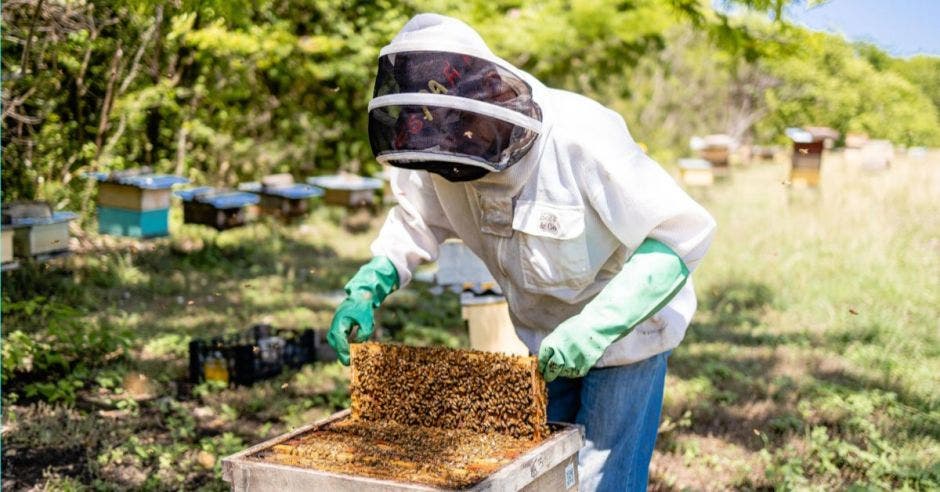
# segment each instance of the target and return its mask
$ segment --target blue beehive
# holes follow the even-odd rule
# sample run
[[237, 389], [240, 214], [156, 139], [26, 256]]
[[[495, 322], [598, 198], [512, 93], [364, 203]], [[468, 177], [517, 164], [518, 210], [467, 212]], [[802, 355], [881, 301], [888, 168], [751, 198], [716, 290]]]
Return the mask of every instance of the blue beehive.
[[240, 190], [258, 194], [260, 198], [260, 208], [262, 213], [284, 219], [288, 221], [306, 215], [309, 210], [309, 200], [324, 195], [323, 189], [307, 184], [294, 183], [291, 175], [287, 173], [267, 176], [260, 182], [244, 183], [239, 186]]
[[177, 184], [189, 183], [188, 179], [179, 176], [150, 173], [146, 168], [115, 173], [95, 173], [91, 176], [99, 181], [98, 206], [99, 232], [105, 234], [138, 237], [156, 237], [169, 235], [168, 223], [170, 200], [170, 189]]
[[379, 179], [364, 177], [352, 174], [340, 174], [328, 176], [320, 176], [308, 178], [308, 183], [326, 190], [324, 200], [327, 204], [343, 206], [351, 208], [374, 204], [376, 191], [383, 188], [383, 181]]
[[241, 226], [248, 222], [248, 215], [247, 210], [249, 206], [259, 204], [260, 196], [251, 193], [235, 191], [217, 190], [210, 187], [199, 187], [191, 189], [178, 191], [174, 193], [184, 201], [184, 223], [207, 225], [221, 231]]

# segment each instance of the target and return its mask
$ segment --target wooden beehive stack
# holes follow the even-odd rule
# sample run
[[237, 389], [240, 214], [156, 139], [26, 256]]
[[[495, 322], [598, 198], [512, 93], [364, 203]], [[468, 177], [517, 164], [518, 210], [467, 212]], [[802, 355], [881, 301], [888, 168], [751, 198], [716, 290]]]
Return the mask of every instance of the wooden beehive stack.
[[680, 181], [687, 186], [699, 187], [702, 186], [711, 186], [714, 182], [713, 164], [703, 159], [679, 159], [679, 167]]
[[461, 489], [498, 491], [533, 490], [575, 490], [577, 486], [576, 458], [582, 442], [579, 428], [562, 424], [546, 425], [546, 385], [538, 372], [536, 358], [461, 350], [366, 343], [352, 345], [351, 410], [224, 459], [223, 476], [238, 490], [337, 490], [376, 491]]
[[259, 194], [261, 198], [260, 205], [260, 210], [262, 214], [273, 216], [286, 221], [290, 221], [308, 214], [309, 208], [309, 200], [323, 195], [323, 190], [307, 184], [301, 184], [295, 183], [293, 177], [288, 173], [283, 173], [266, 176], [252, 188], [245, 188], [246, 191], [251, 191]]
[[2, 226], [2, 244], [0, 244], [0, 256], [2, 256], [2, 261], [0, 261], [0, 268], [6, 269], [13, 268], [16, 263], [14, 255], [14, 239], [15, 233], [12, 225], [5, 223]]
[[730, 164], [729, 159], [735, 143], [733, 139], [729, 136], [724, 134], [708, 135], [701, 139], [699, 144], [695, 146], [699, 157], [711, 164], [714, 178], [725, 178], [730, 177]]
[[888, 169], [895, 156], [893, 144], [887, 140], [869, 140], [861, 149], [860, 165], [861, 169], [868, 171], [880, 171]]
[[338, 175], [310, 177], [307, 182], [322, 189], [326, 191], [323, 199], [325, 203], [350, 208], [357, 208], [374, 205], [376, 191], [383, 187], [382, 180], [375, 178], [368, 178], [348, 173], [336, 174]]
[[[12, 249], [12, 255], [23, 258], [42, 259], [66, 253], [69, 249], [69, 222], [77, 217], [73, 212], [53, 212], [51, 207], [48, 203], [39, 201], [19, 201], [3, 205], [4, 222], [13, 228]], [[8, 254], [4, 253], [4, 259]]]
[[97, 173], [93, 175], [99, 182], [97, 205], [99, 232], [105, 234], [149, 238], [169, 235], [169, 215], [171, 188], [176, 185], [187, 183], [187, 179], [179, 176], [154, 174], [147, 167], [111, 173]]
[[177, 191], [176, 193], [183, 201], [184, 222], [190, 224], [197, 224], [209, 226], [221, 231], [242, 226], [251, 221], [253, 217], [248, 208], [259, 203], [260, 198], [257, 194], [235, 191], [220, 190], [209, 187], [199, 187], [191, 189]]
[[825, 148], [830, 148], [839, 135], [835, 130], [823, 127], [806, 127], [805, 129], [797, 128], [787, 128], [786, 133], [793, 142], [793, 150], [789, 180], [794, 185], [800, 187], [815, 187], [819, 186], [823, 152]]

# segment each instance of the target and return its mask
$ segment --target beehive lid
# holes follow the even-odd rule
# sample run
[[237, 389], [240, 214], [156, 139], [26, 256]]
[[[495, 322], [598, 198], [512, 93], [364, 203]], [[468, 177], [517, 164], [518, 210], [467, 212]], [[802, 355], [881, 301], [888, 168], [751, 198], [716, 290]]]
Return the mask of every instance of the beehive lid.
[[790, 127], [792, 128], [786, 128], [785, 133], [793, 142], [798, 143], [811, 143], [815, 141], [813, 135], [809, 132], [801, 128]]
[[89, 175], [100, 182], [109, 182], [151, 190], [164, 189], [169, 189], [176, 185], [190, 183], [189, 179], [175, 175], [147, 173], [116, 173], [96, 172]]
[[264, 188], [262, 193], [288, 199], [304, 199], [322, 196], [324, 192], [321, 188], [306, 184], [295, 184], [291, 185], [270, 188]]
[[211, 193], [215, 191], [215, 189], [211, 187], [207, 186], [201, 186], [203, 187], [198, 187], [175, 191], [174, 194], [180, 198], [184, 201], [189, 202], [194, 200], [196, 196]]
[[704, 148], [729, 149], [733, 147], [735, 143], [734, 139], [730, 136], [725, 134], [710, 134], [712, 135], [707, 135], [703, 138]]
[[71, 221], [77, 217], [77, 213], [66, 211], [53, 212], [50, 205], [46, 202], [34, 201], [20, 201], [3, 205], [3, 222], [14, 227], [28, 227], [38, 225], [46, 225]]
[[34, 219], [48, 219], [52, 217], [52, 206], [46, 202], [40, 201], [34, 201], [22, 200], [3, 204], [2, 209], [3, 223], [14, 223], [15, 221], [29, 218]]
[[259, 203], [260, 199], [258, 195], [251, 193], [239, 191], [233, 191], [217, 190], [210, 187], [199, 187], [196, 188], [178, 191], [174, 193], [186, 202], [195, 202], [207, 204], [214, 208], [221, 209], [239, 208]]
[[29, 218], [13, 219], [12, 225], [15, 227], [20, 227], [40, 225], [45, 225], [66, 222], [73, 220], [78, 217], [76, 213], [67, 211], [61, 211], [57, 212], [54, 212], [50, 218]]
[[703, 159], [691, 158], [683, 158], [678, 161], [679, 167], [683, 169], [694, 169], [707, 170], [713, 167], [711, 163]]
[[196, 195], [194, 200], [198, 202], [208, 204], [215, 208], [220, 209], [240, 208], [245, 206], [257, 204], [260, 200], [260, 196], [250, 193], [233, 191], [231, 192], [223, 192], [203, 194]]
[[803, 128], [813, 136], [814, 141], [831, 140], [835, 140], [839, 138], [841, 132], [829, 127], [807, 126]]
[[319, 176], [307, 178], [307, 182], [312, 185], [327, 189], [346, 190], [353, 191], [382, 189], [383, 183], [381, 179], [360, 176], [352, 174], [340, 174], [338, 175]]

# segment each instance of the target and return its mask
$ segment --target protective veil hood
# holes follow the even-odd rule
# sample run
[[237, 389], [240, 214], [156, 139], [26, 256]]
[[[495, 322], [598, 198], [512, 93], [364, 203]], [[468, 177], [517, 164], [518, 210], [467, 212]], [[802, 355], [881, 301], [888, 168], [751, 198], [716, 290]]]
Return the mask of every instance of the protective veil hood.
[[434, 14], [421, 14], [411, 19], [391, 42], [380, 51], [379, 65], [373, 98], [369, 105], [369, 137], [373, 153], [380, 162], [402, 168], [425, 170], [439, 174], [452, 181], [476, 180], [491, 172], [503, 172], [527, 154], [543, 130], [543, 113], [535, 98], [545, 88], [536, 79], [493, 54], [478, 33], [459, 20]]

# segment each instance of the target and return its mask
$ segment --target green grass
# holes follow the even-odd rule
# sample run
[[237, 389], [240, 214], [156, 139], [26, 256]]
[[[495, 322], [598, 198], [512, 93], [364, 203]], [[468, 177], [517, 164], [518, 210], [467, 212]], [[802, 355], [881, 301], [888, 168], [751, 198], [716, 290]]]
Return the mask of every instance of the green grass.
[[671, 427], [661, 438], [653, 466], [654, 486], [664, 489], [796, 489], [859, 488], [929, 490], [940, 486], [940, 257], [940, 161], [935, 153], [929, 161], [902, 161], [886, 173], [860, 173], [837, 153], [827, 156], [820, 190], [794, 189], [786, 183], [785, 165], [763, 165], [737, 170], [732, 181], [708, 190], [701, 199], [720, 224], [711, 252], [695, 275], [701, 306], [684, 343], [672, 354], [664, 414]]
[[[694, 276], [701, 306], [686, 339], [671, 356], [663, 423], [651, 474], [654, 490], [792, 489], [937, 489], [940, 485], [940, 199], [940, 154], [923, 161], [902, 161], [885, 174], [859, 174], [837, 154], [827, 157], [821, 191], [799, 190], [786, 186], [783, 163], [737, 168], [732, 181], [694, 192], [719, 221], [719, 231], [710, 254]], [[320, 208], [303, 223], [289, 227], [267, 222], [221, 233], [183, 224], [173, 215], [173, 239], [138, 242], [89, 235], [82, 243], [84, 251], [56, 264], [27, 267], [3, 276], [3, 476], [5, 487], [58, 490], [93, 489], [223, 489], [218, 458], [348, 406], [348, 370], [337, 364], [316, 364], [248, 388], [224, 389], [205, 384], [182, 392], [188, 339], [238, 332], [259, 321], [296, 329], [327, 327], [344, 283], [369, 256], [368, 246], [383, 218], [377, 217], [365, 232], [354, 234], [342, 228], [343, 212]], [[378, 315], [386, 334], [411, 344], [467, 345], [455, 294], [432, 296], [424, 285], [417, 284], [390, 297]], [[158, 397], [137, 402], [125, 388], [126, 376], [147, 375]]]

